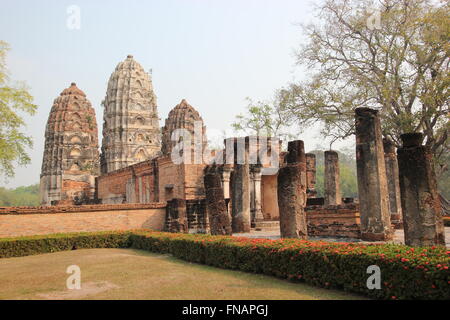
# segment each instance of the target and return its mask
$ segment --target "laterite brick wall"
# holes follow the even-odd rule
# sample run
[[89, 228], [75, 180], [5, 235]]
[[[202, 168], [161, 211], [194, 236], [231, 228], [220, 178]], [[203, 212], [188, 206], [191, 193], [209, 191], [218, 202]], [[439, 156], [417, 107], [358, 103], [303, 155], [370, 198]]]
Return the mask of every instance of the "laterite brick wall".
[[74, 232], [118, 230], [128, 230], [145, 228], [160, 231], [164, 229], [166, 210], [166, 204], [162, 203], [154, 203], [150, 204], [131, 204], [109, 205], [94, 205], [72, 206], [66, 207], [62, 206], [42, 207], [0, 207], [0, 238], [33, 235]]
[[332, 206], [325, 206], [317, 205], [307, 206], [305, 209], [307, 216], [308, 234], [312, 236], [329, 237], [345, 237], [358, 239], [361, 237], [360, 228], [360, 220], [359, 205], [354, 203], [347, 204], [344, 204]]

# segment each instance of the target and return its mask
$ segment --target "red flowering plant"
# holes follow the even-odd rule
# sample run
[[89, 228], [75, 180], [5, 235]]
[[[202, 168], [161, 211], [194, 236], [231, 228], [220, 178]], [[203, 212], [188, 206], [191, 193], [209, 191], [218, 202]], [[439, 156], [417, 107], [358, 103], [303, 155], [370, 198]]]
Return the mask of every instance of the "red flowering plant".
[[[216, 267], [270, 275], [295, 281], [301, 281], [321, 287], [340, 289], [361, 294], [380, 299], [441, 299], [450, 300], [450, 251], [444, 247], [414, 248], [402, 245], [388, 244], [371, 245], [342, 242], [312, 241], [292, 239], [269, 240], [238, 237], [156, 232], [145, 230], [135, 230], [126, 232], [103, 232], [29, 237], [0, 240], [0, 257], [19, 256], [77, 248], [114, 247], [130, 247], [160, 253], [168, 253], [183, 260], [210, 265]], [[380, 267], [381, 281], [381, 289], [368, 289], [367, 284], [368, 275], [367, 268], [374, 265]]]

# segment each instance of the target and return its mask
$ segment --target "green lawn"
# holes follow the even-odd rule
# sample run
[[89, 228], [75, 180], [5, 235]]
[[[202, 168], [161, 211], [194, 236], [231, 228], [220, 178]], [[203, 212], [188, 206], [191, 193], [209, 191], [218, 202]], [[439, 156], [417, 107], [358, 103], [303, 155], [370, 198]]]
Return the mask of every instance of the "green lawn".
[[[70, 251], [15, 258], [0, 259], [0, 299], [239, 299], [290, 299], [307, 300], [326, 299], [364, 299], [358, 296], [337, 291], [322, 289], [303, 284], [294, 283], [262, 275], [250, 274], [237, 271], [224, 270], [202, 265], [188, 263], [169, 256], [149, 253], [145, 251], [126, 249], [84, 249], [82, 250]], [[78, 265], [81, 269], [81, 290], [66, 290], [66, 270], [69, 265]]]

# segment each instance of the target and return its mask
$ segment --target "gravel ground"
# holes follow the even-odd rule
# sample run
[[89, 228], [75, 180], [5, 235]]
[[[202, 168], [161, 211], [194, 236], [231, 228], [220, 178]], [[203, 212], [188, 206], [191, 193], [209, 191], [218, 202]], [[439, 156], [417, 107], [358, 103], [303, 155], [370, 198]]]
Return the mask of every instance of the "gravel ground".
[[[253, 231], [248, 233], [233, 234], [235, 236], [254, 238], [280, 239], [280, 235], [279, 231]], [[364, 242], [358, 239], [336, 238], [313, 237], [309, 237], [310, 240], [323, 240], [337, 242]], [[404, 230], [396, 230], [393, 243], [404, 243]], [[446, 246], [450, 248], [450, 227], [445, 227]]]

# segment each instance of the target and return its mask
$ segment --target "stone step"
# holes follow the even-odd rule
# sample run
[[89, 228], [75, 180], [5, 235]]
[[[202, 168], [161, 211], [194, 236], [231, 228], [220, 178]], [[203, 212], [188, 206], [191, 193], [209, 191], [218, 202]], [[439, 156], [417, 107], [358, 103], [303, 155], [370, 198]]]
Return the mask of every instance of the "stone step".
[[256, 221], [253, 230], [258, 231], [278, 231], [280, 230], [280, 226], [279, 221]]
[[280, 232], [280, 228], [279, 227], [275, 227], [263, 228], [256, 227], [251, 229], [251, 230], [254, 231], [273, 232]]
[[255, 227], [260, 227], [264, 228], [269, 227], [279, 227], [280, 225], [279, 221], [258, 221], [256, 222], [255, 223]]

